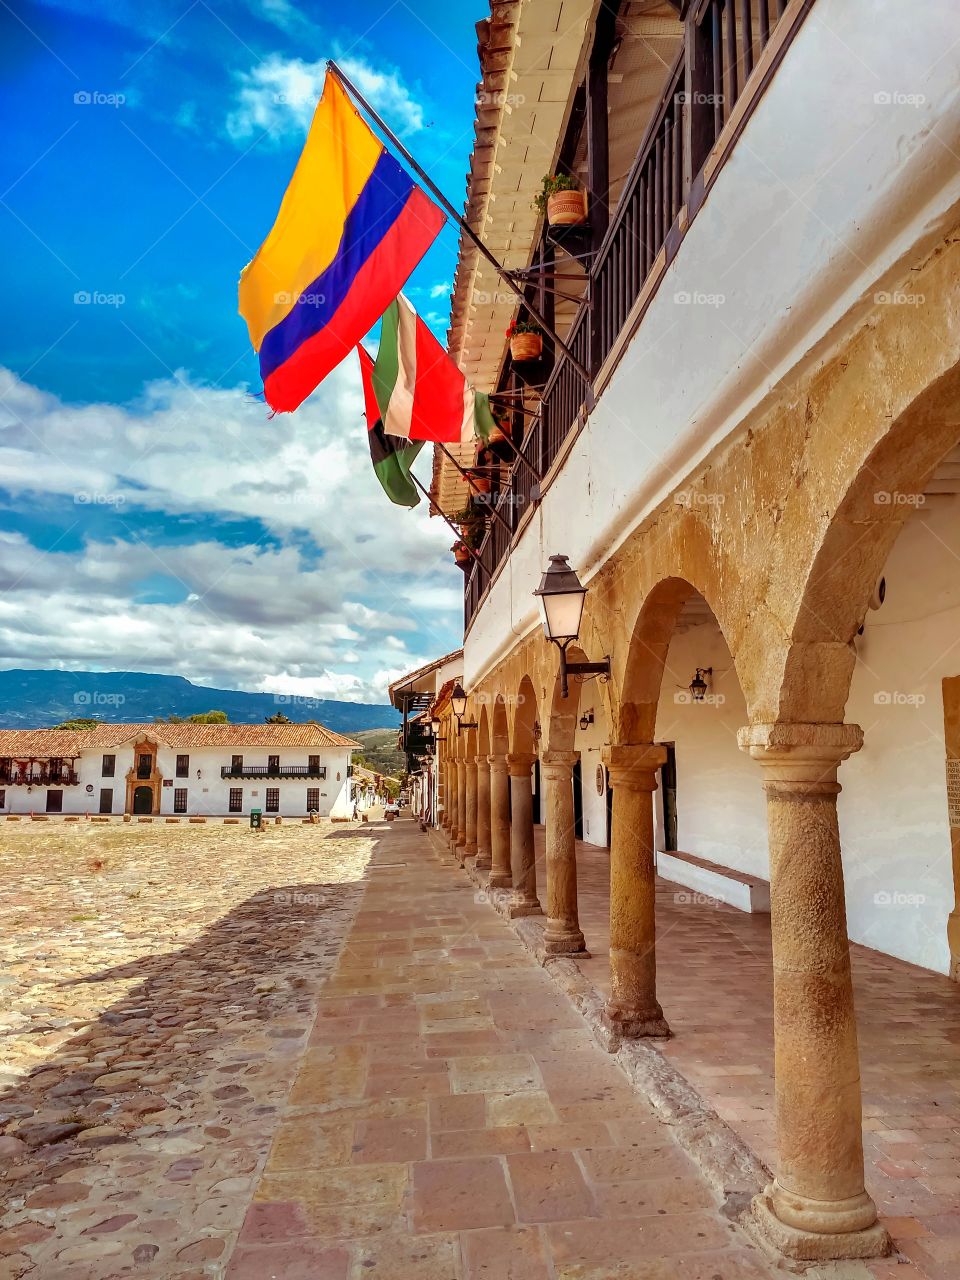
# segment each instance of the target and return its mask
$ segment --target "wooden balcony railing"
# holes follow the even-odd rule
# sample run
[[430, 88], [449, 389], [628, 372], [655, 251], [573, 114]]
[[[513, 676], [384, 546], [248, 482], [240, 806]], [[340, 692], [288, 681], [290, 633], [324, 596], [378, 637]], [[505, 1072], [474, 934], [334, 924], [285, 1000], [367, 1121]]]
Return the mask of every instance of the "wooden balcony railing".
[[232, 766], [221, 766], [221, 779], [293, 779], [297, 778], [326, 779], [326, 766], [316, 765], [246, 766], [236, 767]]
[[[613, 352], [644, 291], [651, 297], [663, 268], [673, 258], [719, 167], [715, 151], [729, 125], [727, 144], [732, 147], [759, 94], [815, 0], [690, 0], [682, 6], [685, 24], [683, 44], [672, 66], [601, 245], [589, 268], [585, 295], [565, 339], [578, 360], [596, 376]], [[559, 356], [543, 390], [539, 410], [522, 440], [522, 455], [545, 477], [572, 433], [584, 428], [595, 394], [567, 357]], [[518, 457], [493, 501], [509, 530], [491, 518], [478, 556], [465, 579], [465, 632], [469, 627], [498, 568], [508, 555], [525, 510], [542, 496], [530, 465]], [[763, 54], [789, 10], [793, 22], [768, 56]], [[745, 111], [734, 112], [748, 88], [754, 94]]]
[[32, 769], [12, 767], [0, 767], [0, 786], [73, 786], [79, 784], [80, 778], [75, 769], [67, 765], [61, 766], [43, 767], [35, 765]]

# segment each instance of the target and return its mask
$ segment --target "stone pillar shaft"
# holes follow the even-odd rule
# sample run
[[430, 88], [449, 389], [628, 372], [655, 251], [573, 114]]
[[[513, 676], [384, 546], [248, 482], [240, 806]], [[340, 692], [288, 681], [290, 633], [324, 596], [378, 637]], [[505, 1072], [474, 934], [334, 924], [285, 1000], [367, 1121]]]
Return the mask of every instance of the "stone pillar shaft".
[[610, 869], [611, 881], [610, 916], [611, 995], [604, 1013], [609, 1026], [624, 1035], [665, 1037], [671, 1034], [656, 996], [655, 874], [652, 794], [656, 789], [656, 771], [666, 759], [666, 748], [653, 744], [608, 746], [603, 749], [603, 758], [609, 770], [613, 796]]
[[548, 751], [541, 759], [541, 775], [545, 784], [547, 911], [544, 945], [548, 954], [582, 953], [586, 950], [578, 916], [577, 877], [574, 803], [573, 798], [573, 767], [578, 755], [572, 751]]
[[440, 825], [444, 830], [448, 830], [450, 823], [450, 787], [449, 783], [450, 769], [449, 761], [445, 758], [441, 762], [439, 768], [439, 802], [443, 805], [440, 816]]
[[465, 813], [464, 832], [465, 836], [463, 853], [466, 857], [477, 853], [477, 785], [478, 781], [476, 757], [469, 757], [465, 764]]
[[462, 757], [456, 761], [457, 809], [457, 824], [454, 841], [454, 845], [458, 852], [458, 855], [462, 855], [462, 848], [466, 840], [466, 762]]
[[511, 872], [514, 896], [511, 914], [515, 916], [539, 913], [541, 909], [537, 894], [537, 885], [533, 823], [532, 788], [531, 769], [536, 756], [526, 753], [511, 753], [506, 757], [511, 781]]
[[774, 987], [774, 1020], [778, 1150], [777, 1178], [756, 1203], [758, 1218], [783, 1251], [797, 1258], [816, 1259], [870, 1256], [885, 1252], [889, 1243], [864, 1184], [859, 1060], [845, 911], [843, 872], [836, 805], [838, 765], [862, 744], [862, 731], [853, 724], [773, 724], [752, 726], [740, 732], [740, 746], [761, 764], [768, 811]]
[[479, 870], [489, 870], [492, 864], [491, 853], [491, 802], [490, 769], [487, 757], [481, 754], [477, 759], [477, 813], [476, 832], [477, 856], [475, 867]]
[[487, 758], [490, 766], [490, 813], [491, 867], [489, 882], [491, 887], [509, 888], [512, 884], [511, 858], [510, 782], [506, 756], [491, 755]]

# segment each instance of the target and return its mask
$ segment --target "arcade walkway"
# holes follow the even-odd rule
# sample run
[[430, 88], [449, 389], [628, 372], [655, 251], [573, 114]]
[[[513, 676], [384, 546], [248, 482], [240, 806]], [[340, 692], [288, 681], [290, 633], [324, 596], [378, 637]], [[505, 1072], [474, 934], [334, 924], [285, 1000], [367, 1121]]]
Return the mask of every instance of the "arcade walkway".
[[[901, 1254], [909, 1257], [928, 1280], [955, 1280], [960, 1274], [960, 987], [946, 978], [859, 946], [851, 947], [863, 1085], [866, 1183]], [[718, 1113], [770, 1167], [775, 1162], [770, 916], [749, 914], [712, 902], [682, 886], [657, 880], [657, 966], [659, 999], [675, 1037], [657, 1046]], [[578, 962], [597, 988], [608, 991], [609, 898], [608, 850], [577, 842], [580, 923], [592, 958]], [[904, 1280], [917, 1273], [892, 1261], [871, 1263], [874, 1275], [897, 1274]], [[543, 827], [537, 827], [538, 889], [544, 902]]]
[[366, 874], [365, 896], [336, 970], [323, 992], [318, 1020], [227, 1273], [228, 1280], [263, 1280], [270, 1276], [316, 1280], [627, 1280], [764, 1280], [778, 1273], [721, 1213], [711, 1188], [608, 1056], [594, 1044], [579, 1015], [522, 947], [511, 928], [472, 892], [463, 875], [410, 820], [371, 831], [379, 837]]

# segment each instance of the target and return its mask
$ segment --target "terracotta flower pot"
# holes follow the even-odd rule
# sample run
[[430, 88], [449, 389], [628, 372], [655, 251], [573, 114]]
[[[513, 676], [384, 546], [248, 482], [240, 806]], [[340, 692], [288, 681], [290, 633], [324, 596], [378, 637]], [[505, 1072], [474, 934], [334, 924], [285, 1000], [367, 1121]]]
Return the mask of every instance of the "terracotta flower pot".
[[519, 362], [539, 359], [542, 353], [542, 334], [524, 332], [515, 334], [510, 340], [510, 346], [511, 358], [515, 361]]
[[465, 545], [456, 545], [453, 549], [456, 563], [461, 566], [467, 564], [472, 558], [469, 551]]
[[587, 216], [586, 193], [581, 190], [563, 190], [552, 193], [547, 199], [547, 220], [552, 225], [576, 225], [586, 221]]
[[488, 440], [488, 445], [498, 445], [507, 442], [508, 436], [505, 430], [500, 425], [495, 425], [491, 431]]
[[470, 475], [472, 493], [488, 494], [491, 489], [491, 479], [488, 474], [471, 472]]

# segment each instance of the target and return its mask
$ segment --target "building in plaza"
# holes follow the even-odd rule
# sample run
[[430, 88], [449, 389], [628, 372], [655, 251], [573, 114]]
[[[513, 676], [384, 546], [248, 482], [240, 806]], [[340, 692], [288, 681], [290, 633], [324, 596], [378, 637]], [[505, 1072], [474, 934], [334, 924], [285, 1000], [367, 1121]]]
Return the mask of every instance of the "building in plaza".
[[251, 809], [260, 809], [265, 815], [347, 817], [352, 813], [349, 791], [351, 753], [359, 744], [318, 724], [143, 724], [101, 724], [89, 729], [0, 730], [0, 813], [197, 816], [250, 814]]
[[448, 702], [450, 690], [463, 678], [463, 650], [459, 649], [417, 669], [394, 682], [389, 689], [390, 702], [402, 713], [403, 719], [399, 735], [399, 747], [405, 754], [411, 807], [414, 813], [433, 823], [437, 822], [443, 811], [444, 799], [441, 792], [441, 779], [437, 764], [440, 744], [431, 727], [431, 719]]
[[[955, 7], [944, 0], [908, 8], [862, 0], [662, 0], [494, 0], [478, 29], [481, 72], [465, 217], [524, 286], [514, 294], [464, 236], [455, 279], [448, 347], [469, 378], [508, 403], [507, 440], [484, 453], [496, 512], [466, 573], [462, 679], [468, 705], [457, 721], [447, 691], [431, 705], [441, 716], [440, 818], [461, 858], [474, 854], [494, 885], [512, 886], [516, 913], [546, 911], [546, 952], [580, 953], [575, 837], [609, 850], [611, 948], [606, 1024], [620, 1036], [668, 1035], [656, 988], [655, 858], [668, 879], [772, 917], [778, 1154], [776, 1180], [755, 1203], [756, 1222], [783, 1252], [801, 1258], [868, 1256], [889, 1246], [864, 1180], [858, 1052], [848, 941], [960, 979], [960, 156]], [[568, 659], [609, 664], [608, 675], [572, 676], [562, 696], [558, 647], [545, 638], [535, 594], [551, 556], [564, 554], [588, 592]], [[559, 172], [586, 191], [587, 221], [552, 228], [533, 204], [544, 176]], [[514, 359], [504, 332], [530, 303], [557, 329], [566, 350], [545, 335], [539, 357]], [[448, 515], [471, 501], [459, 471], [435, 452], [432, 499]], [[542, 783], [546, 858], [534, 860], [535, 791]]]

